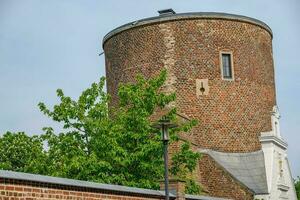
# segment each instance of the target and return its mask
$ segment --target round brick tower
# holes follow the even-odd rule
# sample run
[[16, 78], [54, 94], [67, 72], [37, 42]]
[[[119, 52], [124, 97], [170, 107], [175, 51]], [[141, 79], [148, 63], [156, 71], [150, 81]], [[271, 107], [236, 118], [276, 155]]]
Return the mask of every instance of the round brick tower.
[[133, 82], [137, 74], [141, 74], [147, 77], [157, 76], [162, 69], [166, 69], [168, 73], [166, 84], [168, 91], [176, 92], [177, 98], [175, 103], [180, 114], [191, 119], [196, 119], [200, 122], [190, 133], [189, 138], [201, 148], [205, 148], [227, 152], [249, 152], [261, 149], [259, 138], [261, 132], [271, 131], [271, 117], [272, 108], [276, 104], [275, 96], [274, 73], [272, 53], [272, 30], [264, 23], [252, 18], [242, 16], [220, 13], [193, 13], [175, 14], [163, 13], [159, 16], [140, 20], [126, 24], [111, 31], [104, 37], [103, 44], [106, 62], [107, 89], [112, 96], [113, 105], [117, 100], [117, 87], [120, 82]]

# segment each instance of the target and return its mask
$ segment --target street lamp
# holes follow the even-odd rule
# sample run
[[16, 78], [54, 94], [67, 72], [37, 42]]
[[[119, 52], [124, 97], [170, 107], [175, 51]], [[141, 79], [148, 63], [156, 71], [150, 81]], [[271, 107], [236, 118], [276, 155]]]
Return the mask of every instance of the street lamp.
[[177, 125], [171, 123], [170, 120], [165, 117], [164, 117], [156, 124], [151, 127], [159, 129], [161, 130], [161, 135], [163, 143], [164, 149], [164, 170], [165, 194], [165, 199], [168, 200], [169, 200], [169, 192], [168, 187], [169, 189], [168, 172], [168, 148], [169, 134], [168, 129], [171, 128], [177, 127]]

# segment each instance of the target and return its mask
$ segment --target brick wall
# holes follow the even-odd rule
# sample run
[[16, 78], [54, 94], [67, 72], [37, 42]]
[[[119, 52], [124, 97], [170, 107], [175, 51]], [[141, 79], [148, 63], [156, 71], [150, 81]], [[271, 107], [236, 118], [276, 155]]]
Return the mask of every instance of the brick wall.
[[[261, 132], [271, 131], [270, 113], [275, 103], [275, 93], [272, 48], [272, 37], [269, 31], [256, 24], [243, 21], [225, 19], [221, 17], [209, 19], [182, 19], [166, 21], [142, 25], [127, 29], [114, 35], [105, 41], [104, 46], [106, 62], [106, 70], [108, 91], [112, 96], [113, 104], [117, 103], [117, 87], [120, 82], [131, 82], [138, 73], [148, 77], [156, 76], [164, 67], [168, 72], [168, 78], [164, 90], [176, 92], [177, 96], [176, 104], [180, 113], [187, 117], [199, 120], [199, 125], [191, 132], [190, 137], [199, 147], [228, 152], [249, 152], [262, 149], [258, 138]], [[220, 62], [220, 51], [231, 51], [233, 56], [234, 80], [230, 81], [222, 80]], [[196, 79], [208, 79], [209, 91], [207, 95], [196, 96]]]
[[110, 200], [114, 199], [115, 200], [154, 200], [165, 199], [161, 196], [156, 196], [144, 194], [126, 193], [118, 191], [108, 191], [101, 189], [96, 189], [84, 187], [68, 186], [58, 184], [40, 183], [41, 182], [26, 181], [7, 179], [0, 178], [0, 200], [39, 200], [46, 199], [44, 200], [57, 199], [84, 200], [97, 200], [101, 199]]
[[208, 194], [212, 196], [234, 199], [235, 200], [253, 200], [253, 192], [246, 187], [241, 184], [229, 174], [224, 171], [224, 169], [209, 156], [204, 154], [199, 163], [198, 176], [198, 180], [201, 184], [203, 186], [203, 190]]
[[[147, 189], [105, 184], [69, 179], [38, 175], [2, 170], [0, 170], [0, 200], [45, 200], [58, 199], [81, 200], [161, 200], [165, 199], [164, 184], [161, 184], [161, 190], [151, 190]], [[228, 199], [198, 195], [197, 196], [193, 195], [185, 194], [185, 183], [186, 182], [174, 179], [169, 179], [169, 186], [170, 194], [169, 196], [170, 200], [230, 200]]]
[[[182, 135], [183, 139], [191, 141], [198, 148], [227, 152], [250, 152], [262, 149], [259, 140], [260, 132], [271, 131], [271, 119], [270, 114], [274, 105], [276, 104], [272, 50], [272, 34], [269, 28], [262, 23], [252, 19], [243, 20], [238, 17], [228, 18], [227, 16], [185, 17], [175, 15], [166, 17], [168, 21], [163, 18], [137, 21], [137, 25], [128, 25], [115, 30], [104, 39], [103, 47], [105, 52], [107, 84], [108, 91], [112, 96], [112, 105], [117, 105], [117, 92], [118, 84], [122, 82], [133, 82], [137, 74], [141, 74], [147, 77], [157, 76], [162, 69], [166, 69], [168, 73], [167, 81], [163, 89], [167, 93], [176, 91], [177, 99], [173, 105], [177, 106], [179, 113], [184, 116], [191, 119], [197, 119], [200, 123], [187, 135]], [[209, 195], [232, 198], [238, 200], [244, 200], [253, 199], [252, 192], [250, 191], [222, 169], [214, 160], [205, 155], [199, 163], [195, 176]], [[232, 53], [234, 81], [222, 80], [220, 61], [220, 53], [225, 51]], [[196, 90], [198, 79], [207, 80], [205, 84], [210, 88], [201, 96]], [[178, 145], [172, 145], [169, 152], [175, 151]]]

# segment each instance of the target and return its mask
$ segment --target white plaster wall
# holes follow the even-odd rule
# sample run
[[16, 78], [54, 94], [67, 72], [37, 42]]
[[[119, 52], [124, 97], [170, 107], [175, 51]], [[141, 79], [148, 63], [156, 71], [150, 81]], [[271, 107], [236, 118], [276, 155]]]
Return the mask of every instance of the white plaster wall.
[[[256, 195], [254, 199], [265, 200], [297, 200], [296, 194], [293, 181], [289, 167], [287, 156], [286, 148], [283, 147], [273, 140], [269, 140], [271, 141], [266, 141], [262, 142], [262, 149], [264, 153], [266, 172], [268, 187], [269, 194], [263, 195]], [[284, 188], [289, 188], [286, 192], [280, 189], [278, 185], [282, 184]], [[263, 139], [263, 133], [262, 136]], [[279, 163], [282, 162], [282, 164]], [[266, 134], [269, 135], [271, 134]]]
[[269, 194], [261, 195], [256, 195], [254, 199], [265, 200], [297, 200], [294, 184], [289, 166], [287, 155], [287, 144], [282, 139], [280, 132], [280, 127], [279, 122], [280, 116], [278, 107], [275, 105], [272, 110], [271, 115], [272, 131], [266, 132], [261, 133], [260, 142], [261, 140], [262, 149], [264, 154], [266, 173]]

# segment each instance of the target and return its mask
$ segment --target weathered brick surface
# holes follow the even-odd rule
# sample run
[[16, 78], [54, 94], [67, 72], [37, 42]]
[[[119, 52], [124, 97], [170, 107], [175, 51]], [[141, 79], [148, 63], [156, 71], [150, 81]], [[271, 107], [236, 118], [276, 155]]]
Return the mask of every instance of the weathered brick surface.
[[227, 198], [237, 200], [253, 200], [253, 193], [248, 189], [244, 186], [240, 184], [229, 174], [224, 171], [222, 167], [215, 162], [212, 158], [207, 155], [203, 155], [202, 159], [199, 162], [199, 173], [198, 178], [199, 176], [199, 181], [202, 185], [205, 192], [211, 196]]
[[49, 184], [34, 182], [13, 180], [9, 179], [0, 179], [0, 200], [45, 200], [58, 199], [81, 200], [103, 200], [101, 199], [110, 200], [157, 200], [164, 199], [161, 197], [153, 197], [145, 195], [137, 194], [126, 194], [121, 192], [115, 191], [115, 192], [86, 188], [66, 186], [61, 185]]
[[[256, 25], [239, 21], [208, 19], [193, 19], [166, 22], [133, 28], [120, 33], [107, 40], [104, 45], [106, 60], [106, 70], [108, 91], [112, 96], [114, 105], [117, 100], [117, 85], [121, 82], [133, 81], [137, 73], [150, 77], [157, 75], [161, 69], [165, 68], [169, 73], [166, 85], [167, 91], [175, 91], [177, 95], [176, 103], [180, 113], [191, 118], [198, 119], [200, 123], [191, 133], [192, 138], [200, 147], [229, 152], [246, 152], [255, 151], [261, 148], [258, 137], [261, 132], [271, 130], [270, 112], [275, 104], [275, 94], [271, 36], [266, 30]], [[222, 80], [220, 64], [220, 51], [231, 51], [233, 56], [234, 81]], [[197, 97], [196, 92], [196, 79], [208, 79], [209, 91], [208, 95]]]
[[[167, 92], [176, 91], [177, 99], [175, 104], [178, 108], [179, 113], [189, 118], [199, 120], [199, 125], [192, 130], [190, 134], [184, 137], [194, 143], [198, 147], [227, 152], [250, 152], [262, 149], [258, 138], [261, 132], [270, 131], [271, 127], [270, 113], [276, 103], [275, 96], [274, 73], [272, 53], [272, 37], [267, 30], [255, 24], [242, 21], [217, 18], [213, 19], [187, 19], [159, 22], [136, 27], [121, 32], [106, 40], [103, 46], [105, 52], [107, 84], [108, 91], [112, 96], [112, 104], [117, 105], [117, 88], [119, 83], [126, 82], [133, 82], [136, 75], [141, 74], [147, 77], [157, 76], [162, 69], [166, 69], [168, 73], [167, 81], [163, 90]], [[204, 157], [200, 162], [196, 177], [210, 195], [246, 200], [252, 198], [251, 192], [229, 176], [208, 157]], [[232, 52], [233, 61], [234, 81], [223, 80], [221, 76], [220, 57], [220, 51]], [[208, 79], [209, 91], [207, 95], [197, 96], [196, 79]]]

